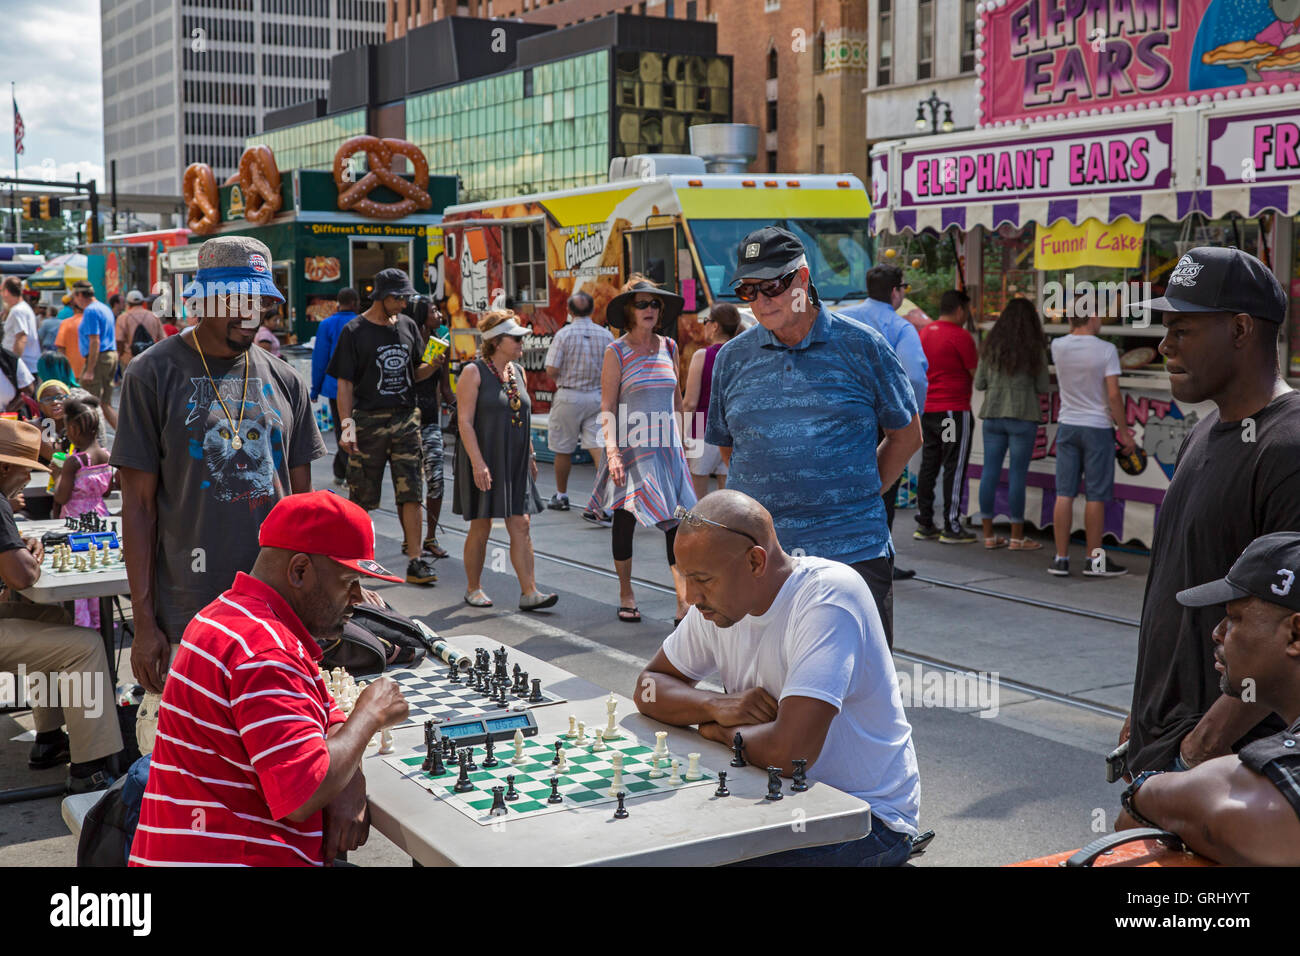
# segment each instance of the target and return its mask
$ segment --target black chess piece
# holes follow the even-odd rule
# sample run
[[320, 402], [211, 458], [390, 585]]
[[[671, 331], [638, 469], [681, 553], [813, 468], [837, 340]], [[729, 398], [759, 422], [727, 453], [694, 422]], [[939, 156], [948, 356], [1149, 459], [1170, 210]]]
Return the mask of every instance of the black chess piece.
[[493, 800], [492, 805], [489, 811], [489, 815], [494, 817], [506, 815], [508, 811], [505, 802], [504, 794], [505, 788], [501, 786], [492, 787]]
[[532, 679], [531, 683], [532, 689], [528, 699], [529, 702], [538, 703], [543, 702], [545, 698], [543, 697], [541, 689], [541, 679]]
[[515, 779], [515, 775], [506, 775], [507, 788], [504, 799], [507, 801], [514, 801], [519, 799], [519, 794], [514, 785]]
[[435, 777], [445, 775], [446, 769], [439, 751], [435, 748], [433, 752], [431, 767], [429, 771], [430, 775]]
[[519, 678], [523, 670], [517, 661], [513, 667], [512, 671], [513, 679], [513, 687], [518, 689], [519, 683]]
[[498, 679], [502, 681], [507, 680], [509, 675], [507, 670], [508, 662], [508, 650], [503, 646], [499, 651], [495, 661], [495, 674]]
[[482, 765], [485, 769], [497, 766], [499, 762], [494, 754], [494, 743], [492, 738], [489, 734], [485, 743], [485, 756]]
[[624, 791], [618, 791], [617, 796], [617, 808], [613, 815], [615, 819], [623, 819], [628, 818], [629, 814], [624, 805], [626, 795]]
[[509, 707], [509, 693], [507, 684], [508, 678], [503, 678], [499, 685], [499, 694], [497, 702], [502, 708]]
[[809, 787], [806, 778], [807, 759], [792, 759], [793, 771], [791, 789], [795, 792], [799, 792], [806, 791]]
[[547, 802], [553, 804], [561, 803], [563, 798], [559, 793], [559, 782], [558, 777], [553, 776], [550, 781], [552, 790], [551, 795], [547, 798]]
[[783, 799], [781, 776], [781, 769], [776, 767], [770, 766], [766, 768], [768, 775], [768, 791], [764, 798], [769, 801], [778, 801]]
[[515, 693], [520, 697], [527, 697], [529, 690], [529, 677], [527, 671], [521, 671], [518, 687]]
[[560, 761], [560, 756], [563, 744], [559, 739], [554, 744], [555, 756], [552, 761], [552, 765], [555, 766], [559, 765]]
[[458, 666], [454, 663], [449, 665], [449, 673], [447, 678], [450, 684], [459, 684], [461, 683]]
[[718, 771], [718, 784], [714, 795], [717, 797], [726, 797], [730, 795], [730, 792], [726, 785], [727, 771]]
[[742, 767], [747, 766], [747, 762], [744, 757], [743, 753], [744, 749], [744, 742], [741, 734], [738, 732], [734, 734], [733, 743], [734, 758], [729, 765], [733, 767]]
[[469, 773], [468, 754], [463, 751], [460, 753], [459, 776], [453, 788], [454, 792], [459, 793], [469, 792], [475, 788], [469, 779]]

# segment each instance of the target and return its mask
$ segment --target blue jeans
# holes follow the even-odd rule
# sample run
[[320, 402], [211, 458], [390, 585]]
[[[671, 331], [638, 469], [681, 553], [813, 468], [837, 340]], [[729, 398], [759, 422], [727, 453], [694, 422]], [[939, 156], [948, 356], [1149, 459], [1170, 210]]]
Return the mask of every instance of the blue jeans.
[[1010, 457], [1008, 480], [1008, 510], [1011, 523], [1024, 523], [1027, 473], [1037, 434], [1038, 424], [1027, 420], [1008, 418], [991, 418], [983, 420], [983, 468], [979, 491], [981, 518], [991, 520], [995, 517], [995, 499], [1004, 457], [1009, 449]]
[[860, 839], [843, 843], [792, 850], [731, 864], [740, 867], [793, 867], [816, 866], [852, 867], [896, 867], [905, 864], [911, 855], [912, 840], [910, 836], [890, 829], [873, 814], [871, 833]]

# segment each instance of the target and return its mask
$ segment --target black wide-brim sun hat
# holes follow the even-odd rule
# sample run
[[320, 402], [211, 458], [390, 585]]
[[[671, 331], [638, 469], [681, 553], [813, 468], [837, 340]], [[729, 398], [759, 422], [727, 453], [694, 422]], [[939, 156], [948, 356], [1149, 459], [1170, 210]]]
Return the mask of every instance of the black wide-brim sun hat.
[[676, 328], [676, 322], [684, 307], [684, 300], [681, 296], [658, 287], [648, 282], [639, 282], [630, 290], [620, 294], [611, 299], [606, 308], [605, 315], [606, 324], [611, 328], [622, 330], [625, 325], [625, 307], [631, 305], [639, 295], [646, 294], [653, 295], [661, 299], [664, 304], [659, 317], [659, 327], [669, 334], [667, 330]]

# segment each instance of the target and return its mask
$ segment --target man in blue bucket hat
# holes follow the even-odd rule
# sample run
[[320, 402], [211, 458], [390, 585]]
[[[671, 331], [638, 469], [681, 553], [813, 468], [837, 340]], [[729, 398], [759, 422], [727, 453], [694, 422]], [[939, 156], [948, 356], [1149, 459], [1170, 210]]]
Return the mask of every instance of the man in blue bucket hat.
[[120, 470], [123, 498], [122, 533], [134, 615], [132, 671], [146, 691], [136, 726], [141, 752], [151, 752], [164, 679], [185, 626], [201, 609], [230, 587], [237, 571], [248, 571], [258, 554], [258, 528], [275, 503], [287, 495], [311, 490], [310, 464], [327, 452], [314, 421], [307, 385], [289, 365], [252, 346], [258, 327], [285, 299], [272, 280], [270, 251], [264, 243], [246, 236], [218, 236], [203, 242], [194, 279], [183, 291], [186, 307], [198, 324], [152, 346], [129, 364], [123, 379], [119, 422], [110, 462]]

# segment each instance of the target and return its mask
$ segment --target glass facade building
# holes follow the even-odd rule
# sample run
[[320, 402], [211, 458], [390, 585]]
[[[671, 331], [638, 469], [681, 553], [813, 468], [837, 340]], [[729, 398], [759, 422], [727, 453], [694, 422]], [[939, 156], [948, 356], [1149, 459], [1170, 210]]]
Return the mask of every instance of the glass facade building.
[[277, 167], [283, 172], [293, 169], [332, 169], [334, 156], [339, 146], [348, 138], [366, 133], [366, 111], [361, 109], [321, 118], [247, 137], [245, 147], [263, 143], [275, 153]]

